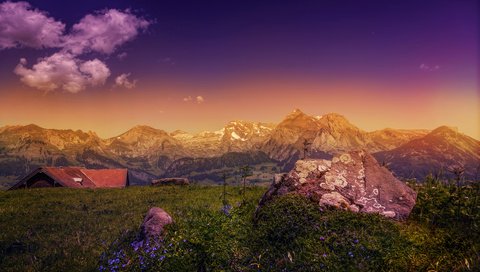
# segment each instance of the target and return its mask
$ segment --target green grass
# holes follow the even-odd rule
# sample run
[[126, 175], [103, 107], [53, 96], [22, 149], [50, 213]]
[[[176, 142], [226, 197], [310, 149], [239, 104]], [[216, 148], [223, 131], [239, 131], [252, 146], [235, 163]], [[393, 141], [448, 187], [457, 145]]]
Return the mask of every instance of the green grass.
[[[191, 215], [191, 210], [216, 211], [221, 208], [220, 198], [222, 187], [204, 187], [190, 186], [188, 187], [132, 187], [125, 189], [82, 190], [65, 188], [0, 191], [0, 271], [82, 271], [95, 270], [101, 253], [116, 239], [131, 231], [137, 231], [147, 210], [153, 206], [161, 207], [171, 214], [178, 222]], [[252, 187], [247, 190], [247, 199], [257, 201], [265, 188]], [[232, 203], [240, 201], [241, 197], [238, 193], [238, 188], [230, 188]]]
[[[247, 201], [241, 205], [241, 195], [238, 187], [228, 187], [230, 194], [228, 199], [233, 208], [228, 215], [221, 211], [221, 186], [152, 187], [133, 187], [125, 189], [99, 190], [80, 190], [60, 188], [0, 192], [0, 271], [98, 271], [101, 266], [107, 269], [137, 271], [480, 271], [480, 220], [479, 185], [457, 187], [428, 181], [424, 186], [414, 187], [419, 192], [417, 205], [406, 223], [395, 222], [377, 215], [357, 214], [334, 210], [321, 212], [315, 204], [297, 196], [283, 196], [270, 203], [254, 216], [257, 203], [265, 187], [248, 187]], [[175, 224], [169, 227], [163, 243], [140, 247], [136, 252], [132, 246], [146, 211], [153, 206], [162, 207], [174, 217]]]

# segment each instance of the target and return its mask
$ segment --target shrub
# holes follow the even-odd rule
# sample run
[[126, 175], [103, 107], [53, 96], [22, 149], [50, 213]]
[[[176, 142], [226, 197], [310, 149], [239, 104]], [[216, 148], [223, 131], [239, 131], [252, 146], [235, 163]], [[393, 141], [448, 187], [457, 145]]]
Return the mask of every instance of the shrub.
[[392, 251], [398, 254], [401, 249], [406, 247], [408, 241], [402, 237], [397, 224], [377, 215], [365, 214], [355, 214], [350, 212], [335, 210], [321, 212], [316, 204], [300, 196], [294, 195], [288, 195], [280, 197], [263, 207], [258, 216], [258, 223], [251, 241], [255, 253], [259, 262], [258, 267], [268, 270], [307, 271], [329, 270], [333, 271], [360, 270], [366, 271], [377, 270], [387, 267], [398, 269], [394, 266], [402, 265], [392, 261]]

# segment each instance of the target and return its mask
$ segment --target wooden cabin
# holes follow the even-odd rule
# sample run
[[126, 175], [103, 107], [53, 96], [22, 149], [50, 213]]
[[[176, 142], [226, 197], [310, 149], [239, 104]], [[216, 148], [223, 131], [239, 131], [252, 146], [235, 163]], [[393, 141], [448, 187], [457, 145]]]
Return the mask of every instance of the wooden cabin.
[[90, 169], [79, 167], [42, 167], [33, 171], [10, 188], [10, 190], [25, 188], [61, 187], [80, 188], [121, 188], [129, 186], [128, 169]]

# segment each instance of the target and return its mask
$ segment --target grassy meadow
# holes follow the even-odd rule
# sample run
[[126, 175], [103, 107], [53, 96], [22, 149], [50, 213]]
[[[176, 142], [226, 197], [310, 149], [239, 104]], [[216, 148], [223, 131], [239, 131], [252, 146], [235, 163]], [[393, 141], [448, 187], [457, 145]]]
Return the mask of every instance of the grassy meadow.
[[[315, 205], [300, 197], [288, 196], [279, 198], [262, 209], [254, 217], [256, 205], [266, 187], [247, 187], [246, 202], [242, 201], [241, 187], [228, 187], [227, 208], [222, 204], [222, 186], [148, 187], [133, 187], [122, 189], [81, 190], [64, 188], [0, 191], [0, 271], [480, 271], [480, 241], [479, 184], [459, 187], [429, 180], [424, 186], [414, 186], [419, 193], [417, 205], [407, 222], [400, 223], [385, 219], [377, 215], [356, 214], [340, 211], [320, 211]], [[145, 214], [152, 205], [161, 207], [173, 216], [176, 223], [168, 228], [164, 241], [141, 244], [134, 241]]]

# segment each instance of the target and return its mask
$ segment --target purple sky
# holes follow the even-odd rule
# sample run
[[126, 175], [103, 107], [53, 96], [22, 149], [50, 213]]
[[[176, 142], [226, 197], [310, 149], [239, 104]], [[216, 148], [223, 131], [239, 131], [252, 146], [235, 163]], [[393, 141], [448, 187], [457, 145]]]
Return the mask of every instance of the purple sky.
[[[27, 92], [38, 90], [38, 95], [61, 93], [66, 96], [86, 92], [97, 93], [111, 88], [150, 92], [163, 92], [159, 86], [178, 85], [195, 86], [202, 89], [202, 94], [194, 93], [188, 88], [179, 88], [174, 91], [182, 97], [201, 95], [204, 99], [226, 92], [234, 92], [232, 88], [219, 88], [221, 84], [240, 85], [250, 80], [284, 78], [300, 82], [364, 82], [384, 85], [383, 91], [401, 99], [418, 95], [419, 88], [430, 95], [447, 92], [478, 101], [478, 86], [479, 8], [478, 1], [231, 1], [75, 1], [0, 2], [0, 95], [14, 91]], [[471, 119], [479, 119], [478, 102], [471, 110]], [[1, 125], [23, 121], [1, 118]], [[468, 125], [471, 136], [479, 126]]]

